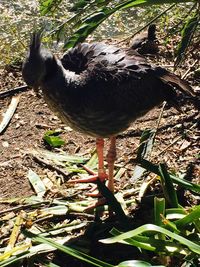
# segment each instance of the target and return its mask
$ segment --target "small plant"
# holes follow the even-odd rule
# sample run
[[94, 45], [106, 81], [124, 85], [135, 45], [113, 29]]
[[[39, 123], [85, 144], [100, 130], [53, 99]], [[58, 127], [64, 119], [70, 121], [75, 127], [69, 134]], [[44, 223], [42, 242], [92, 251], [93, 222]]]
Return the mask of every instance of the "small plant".
[[60, 147], [65, 144], [65, 141], [60, 138], [59, 135], [62, 132], [58, 131], [54, 131], [50, 130], [46, 132], [43, 138], [44, 141], [50, 146], [56, 148], [56, 147]]

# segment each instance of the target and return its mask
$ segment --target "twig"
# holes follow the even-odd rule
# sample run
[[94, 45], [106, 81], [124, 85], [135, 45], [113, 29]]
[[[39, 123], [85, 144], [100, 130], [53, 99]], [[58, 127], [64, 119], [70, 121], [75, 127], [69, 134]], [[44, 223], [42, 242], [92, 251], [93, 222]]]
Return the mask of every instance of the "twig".
[[148, 181], [144, 181], [141, 186], [140, 189], [138, 196], [138, 197], [141, 201], [142, 197], [144, 197], [145, 194], [148, 189], [148, 188], [150, 185], [151, 184], [155, 181], [157, 180], [157, 175], [153, 174], [155, 175]]
[[17, 96], [13, 97], [9, 106], [4, 116], [3, 115], [3, 119], [0, 125], [0, 135], [3, 132], [8, 125], [14, 114], [16, 109], [19, 102], [20, 96]]
[[11, 208], [1, 211], [0, 212], [0, 216], [6, 213], [10, 213], [11, 212], [23, 210], [27, 208], [35, 208], [39, 206], [44, 205], [51, 203], [51, 200], [47, 200], [37, 203], [33, 204], [33, 203], [30, 204], [20, 205], [16, 207]]
[[[149, 159], [150, 157], [151, 156], [155, 141], [155, 138], [159, 128], [161, 120], [163, 115], [164, 109], [166, 105], [166, 103], [168, 102], [164, 101], [158, 117], [156, 126], [153, 132], [153, 134], [151, 138], [152, 141], [152, 145], [151, 150], [148, 154]], [[146, 142], [148, 142], [151, 140], [149, 139], [144, 142], [148, 141]]]
[[86, 218], [94, 220], [95, 216], [91, 214], [86, 213], [82, 212], [84, 213], [76, 212], [70, 212], [70, 214], [69, 212], [70, 216], [77, 216], [75, 217], [79, 216], [82, 217], [86, 217]]
[[39, 157], [35, 155], [32, 155], [35, 160], [39, 163], [46, 166], [50, 169], [55, 171], [59, 174], [63, 175], [64, 178], [68, 180], [70, 179], [70, 175], [67, 173], [66, 173], [61, 169], [55, 166], [50, 164], [50, 163], [43, 159], [42, 159]]
[[[156, 155], [159, 156], [163, 153], [165, 152], [178, 141], [183, 138], [182, 135], [180, 136], [178, 136], [174, 141], [161, 151]], [[189, 129], [184, 132], [187, 133], [193, 128], [197, 126], [197, 123], [196, 123], [192, 125]]]
[[[162, 117], [163, 117], [164, 108], [165, 108], [167, 102], [165, 101], [164, 101], [161, 109], [159, 115], [156, 126], [154, 134], [152, 138], [153, 139], [153, 143], [154, 145], [156, 135], [158, 131]], [[153, 147], [152, 145], [151, 154], [152, 152]]]
[[191, 64], [190, 66], [186, 72], [182, 75], [181, 79], [184, 79], [188, 77], [188, 74], [198, 61], [198, 59], [197, 59], [193, 62], [192, 66]]
[[22, 92], [27, 90], [31, 90], [31, 88], [26, 85], [21, 86], [17, 87], [1, 92], [0, 93], [0, 99], [7, 98], [5, 97], [13, 96], [14, 94]]

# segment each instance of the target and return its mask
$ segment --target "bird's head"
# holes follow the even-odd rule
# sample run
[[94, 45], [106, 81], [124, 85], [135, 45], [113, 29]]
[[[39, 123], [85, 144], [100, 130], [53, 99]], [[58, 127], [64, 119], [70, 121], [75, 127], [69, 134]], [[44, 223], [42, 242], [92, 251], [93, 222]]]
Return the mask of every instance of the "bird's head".
[[33, 33], [29, 49], [28, 54], [24, 62], [22, 69], [22, 75], [25, 82], [37, 92], [39, 87], [47, 74], [48, 70], [48, 65], [50, 66], [51, 64], [47, 64], [55, 60], [54, 57], [51, 52], [41, 46], [41, 33]]

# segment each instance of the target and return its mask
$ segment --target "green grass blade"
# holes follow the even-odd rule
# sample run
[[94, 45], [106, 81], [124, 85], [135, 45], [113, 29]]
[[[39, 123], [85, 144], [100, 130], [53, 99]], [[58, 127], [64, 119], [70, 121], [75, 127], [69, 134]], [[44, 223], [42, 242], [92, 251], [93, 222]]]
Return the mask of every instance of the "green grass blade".
[[[196, 193], [200, 194], [200, 185], [196, 184], [193, 183], [178, 177], [171, 174], [170, 175], [169, 173], [170, 177], [174, 183], [180, 185], [184, 188], [192, 191]], [[139, 163], [140, 165], [148, 171], [152, 172], [158, 175], [160, 175], [159, 168], [158, 166], [145, 159], [142, 159]]]
[[92, 257], [84, 253], [77, 250], [60, 244], [48, 238], [42, 237], [38, 235], [36, 235], [26, 230], [25, 229], [24, 233], [26, 236], [31, 238], [33, 242], [37, 242], [46, 244], [51, 246], [63, 252], [76, 258], [80, 260], [91, 264], [95, 266], [102, 267], [115, 267], [112, 265], [107, 263]]
[[83, 164], [89, 159], [87, 158], [82, 156], [74, 155], [70, 155], [68, 154], [63, 151], [60, 153], [50, 151], [43, 149], [38, 148], [30, 151], [30, 153], [34, 155], [35, 156], [37, 156], [60, 164], [65, 163], [79, 164]]
[[[151, 152], [153, 147], [155, 134], [155, 130], [152, 130], [148, 129], [144, 131], [143, 132], [140, 139], [140, 145], [137, 152], [137, 160], [140, 161], [143, 159], [147, 159]], [[146, 170], [142, 167], [138, 165], [136, 165], [132, 176], [130, 180], [133, 182], [134, 182], [140, 178]]]
[[192, 251], [198, 254], [200, 254], [200, 246], [197, 244], [181, 236], [161, 227], [151, 224], [147, 224], [117, 236], [105, 239], [99, 240], [103, 243], [110, 244], [123, 241], [146, 232], [152, 232], [161, 233], [168, 236], [173, 239], [176, 240], [182, 244], [186, 246]]
[[43, 265], [41, 266], [52, 267], [62, 267], [58, 265], [51, 262], [52, 261], [43, 260], [38, 261]]
[[11, 257], [6, 260], [1, 261], [0, 264], [1, 267], [11, 266], [11, 264], [16, 264], [12, 266], [17, 266], [17, 264], [19, 261], [24, 259], [28, 257], [28, 252], [24, 252], [19, 254], [15, 256], [13, 256]]
[[109, 205], [111, 208], [115, 213], [119, 221], [123, 224], [128, 224], [129, 222], [128, 218], [124, 212], [120, 204], [117, 200], [113, 194], [101, 181], [97, 180], [97, 185], [100, 192], [106, 199], [107, 200]]
[[112, 14], [116, 11], [115, 10], [111, 10], [108, 8], [104, 7], [104, 8], [94, 14], [92, 14], [84, 20], [78, 30], [65, 42], [64, 47], [63, 46], [64, 51], [68, 49], [69, 48], [74, 47], [77, 43], [82, 42], [86, 39], [86, 37], [90, 34], [106, 19]]
[[31, 184], [38, 197], [40, 197], [42, 201], [42, 197], [43, 197], [46, 192], [46, 188], [43, 182], [39, 176], [33, 171], [30, 168], [27, 175], [29, 180], [29, 181]]
[[[169, 253], [170, 249], [173, 251], [179, 252], [181, 255], [184, 251], [184, 247], [180, 244], [176, 242], [170, 241], [169, 241], [166, 239], [158, 239], [157, 235], [156, 233], [155, 237], [138, 235], [127, 239], [124, 241], [119, 242], [122, 243], [128, 244], [127, 243], [130, 245], [135, 246], [138, 248], [144, 249], [146, 250], [153, 251], [156, 253], [160, 253], [166, 252], [164, 253]], [[115, 228], [113, 228], [110, 232], [113, 236], [117, 236], [123, 233], [119, 231]], [[158, 235], [161, 235], [159, 232]]]
[[153, 266], [149, 263], [144, 261], [136, 260], [128, 260], [130, 261], [125, 261], [116, 266], [117, 267], [164, 267], [163, 265], [155, 266]]
[[170, 218], [171, 220], [180, 219], [184, 217], [186, 216], [184, 215], [187, 215], [186, 211], [182, 208], [169, 208], [171, 209], [166, 209], [166, 217], [169, 221]]
[[161, 183], [163, 188], [163, 190], [165, 197], [167, 200], [169, 204], [172, 208], [177, 208], [179, 207], [177, 195], [173, 185], [172, 179], [171, 178], [167, 171], [165, 164], [160, 164], [159, 167], [159, 171], [161, 179]]
[[186, 1], [182, 0], [128, 0], [130, 1], [125, 1], [121, 4], [119, 5], [120, 7], [120, 9], [125, 9], [130, 8], [136, 6], [140, 6], [157, 5], [169, 4], [172, 3], [191, 2], [191, 0], [184, 0]]
[[83, 42], [87, 37], [90, 34], [105, 20], [114, 13], [119, 10], [122, 9], [130, 8], [136, 6], [145, 6], [155, 4], [173, 3], [188, 2], [192, 2], [189, 0], [181, 0], [183, 1], [175, 0], [130, 0], [128, 1], [123, 1], [122, 3], [118, 4], [117, 4], [111, 8], [107, 7], [106, 4], [100, 9], [95, 12], [96, 13], [93, 12], [84, 19], [79, 27], [74, 33], [65, 43], [63, 49], [66, 50], [72, 47], [73, 47], [80, 42]]
[[200, 18], [199, 9], [197, 9], [195, 14], [187, 20], [183, 29], [181, 33], [182, 37], [181, 41], [178, 46], [177, 48], [176, 55], [177, 57], [175, 62], [175, 66], [178, 66], [179, 64], [183, 59], [185, 55], [186, 51], [190, 44], [193, 36], [195, 32], [199, 22]]
[[176, 225], [178, 229], [188, 226], [188, 224], [192, 223], [196, 224], [197, 228], [198, 226], [198, 231], [200, 231], [200, 227], [199, 229], [200, 223], [200, 205], [196, 207], [195, 207], [193, 211], [192, 211], [187, 215], [181, 219], [180, 219], [176, 221], [175, 222]]
[[165, 216], [165, 199], [163, 198], [159, 198], [155, 197], [154, 200], [154, 221], [157, 226], [162, 226], [163, 224], [162, 220], [162, 216]]
[[89, 160], [84, 166], [92, 170], [96, 169], [97, 167], [98, 162], [98, 158], [96, 150], [95, 151], [92, 155], [92, 156]]
[[140, 139], [140, 145], [137, 152], [137, 160], [139, 160], [139, 161], [144, 158], [148, 158], [147, 157], [151, 152], [153, 146], [155, 133], [155, 130], [148, 129], [144, 131], [143, 132]]

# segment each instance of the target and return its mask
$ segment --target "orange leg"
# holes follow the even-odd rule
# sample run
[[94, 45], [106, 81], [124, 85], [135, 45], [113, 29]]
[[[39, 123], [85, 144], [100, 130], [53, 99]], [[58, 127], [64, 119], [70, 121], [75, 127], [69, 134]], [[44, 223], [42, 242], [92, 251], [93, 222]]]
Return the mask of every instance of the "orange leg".
[[116, 138], [115, 136], [110, 138], [110, 145], [106, 158], [108, 165], [108, 188], [113, 194], [114, 192], [114, 163], [116, 159]]
[[104, 164], [104, 157], [103, 153], [104, 145], [104, 139], [100, 138], [97, 138], [96, 141], [96, 145], [98, 160], [98, 177], [102, 182], [106, 180], [108, 176], [107, 175], [105, 171]]
[[[98, 160], [98, 174], [93, 174], [95, 173], [87, 168], [85, 168], [92, 176], [87, 178], [79, 179], [68, 181], [73, 183], [78, 182], [94, 182], [98, 179], [100, 179], [102, 183], [103, 182], [107, 179], [108, 179], [108, 189], [112, 192], [114, 193], [114, 164], [116, 157], [116, 137], [111, 137], [110, 140], [110, 145], [106, 158], [108, 165], [108, 175], [106, 174], [104, 166], [104, 154], [103, 156], [104, 140], [101, 138], [97, 138], [96, 141], [96, 145]], [[95, 204], [90, 206], [91, 207], [86, 208], [86, 210], [90, 210], [98, 206], [102, 205], [106, 203], [106, 199], [102, 196]], [[102, 195], [94, 193], [93, 193], [89, 193], [86, 195], [94, 196], [98, 197]]]
[[108, 177], [105, 171], [104, 166], [104, 155], [103, 157], [104, 140], [101, 138], [97, 138], [96, 141], [96, 147], [98, 159], [98, 174], [96, 174], [92, 171], [88, 169], [89, 168], [83, 166], [87, 172], [93, 175], [87, 178], [83, 178], [71, 180], [69, 182], [73, 183], [82, 182], [94, 182], [98, 179], [100, 179], [102, 182], [106, 180], [105, 179], [109, 178]]
[[[108, 152], [106, 158], [108, 165], [108, 184], [107, 186], [109, 190], [113, 193], [114, 193], [114, 163], [116, 159], [116, 137], [111, 137], [110, 140], [110, 146], [108, 150]], [[103, 197], [102, 197], [94, 204], [88, 207], [87, 207], [85, 211], [88, 211], [97, 207], [105, 204], [106, 203], [106, 199]], [[104, 165], [101, 165], [101, 160], [99, 162], [101, 167], [102, 166]], [[113, 212], [110, 212], [110, 216], [112, 213]], [[101, 158], [101, 155], [99, 155], [100, 157]], [[100, 170], [102, 169], [100, 168], [99, 168]], [[103, 172], [104, 174], [106, 173], [104, 172]], [[92, 195], [91, 193], [90, 195]], [[103, 169], [104, 171], [104, 168]]]

